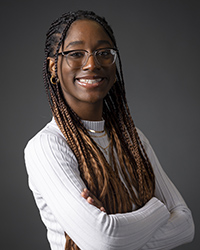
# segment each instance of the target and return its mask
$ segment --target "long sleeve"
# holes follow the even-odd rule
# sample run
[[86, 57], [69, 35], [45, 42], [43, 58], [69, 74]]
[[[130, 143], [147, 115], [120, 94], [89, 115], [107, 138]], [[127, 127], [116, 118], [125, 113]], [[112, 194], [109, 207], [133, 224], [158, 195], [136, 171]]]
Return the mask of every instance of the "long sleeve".
[[170, 217], [167, 223], [158, 229], [151, 239], [141, 250], [151, 249], [155, 250], [162, 249], [166, 250], [174, 248], [178, 246], [189, 242], [193, 240], [194, 234], [194, 225], [191, 213], [177, 189], [169, 179], [163, 170], [153, 150], [148, 141], [139, 130], [140, 137], [154, 169], [156, 184], [155, 196], [165, 204], [167, 208], [170, 213]]
[[[130, 213], [122, 214], [108, 215], [95, 207], [87, 203], [85, 199], [81, 197], [81, 192], [85, 186], [79, 174], [77, 162], [73, 154], [67, 145], [65, 140], [60, 134], [54, 133], [49, 133], [46, 129], [35, 136], [28, 144], [25, 150], [25, 159], [29, 180], [30, 186], [34, 193], [34, 196], [39, 198], [36, 202], [40, 206], [41, 214], [43, 209], [46, 209], [51, 216], [42, 216], [42, 219], [49, 230], [55, 232], [53, 222], [55, 219], [60, 227], [64, 237], [64, 231], [68, 234], [82, 250], [107, 249], [120, 250], [141, 249], [153, 236], [158, 229], [165, 225], [169, 217], [169, 212], [165, 205], [158, 199], [154, 197], [142, 208], [136, 211]], [[64, 249], [58, 246], [54, 248], [52, 243], [52, 249]]]

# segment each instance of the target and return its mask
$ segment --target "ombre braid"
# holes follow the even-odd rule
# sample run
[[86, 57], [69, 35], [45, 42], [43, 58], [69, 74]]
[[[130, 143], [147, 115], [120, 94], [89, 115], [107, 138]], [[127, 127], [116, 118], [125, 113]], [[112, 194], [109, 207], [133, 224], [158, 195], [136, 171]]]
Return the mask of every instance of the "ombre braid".
[[[104, 99], [103, 112], [103, 116], [108, 134], [111, 141], [110, 152], [111, 163], [109, 164], [95, 142], [90, 136], [77, 114], [72, 110], [65, 100], [59, 83], [55, 85], [51, 84], [50, 80], [51, 74], [49, 70], [48, 57], [55, 57], [55, 74], [56, 82], [58, 79], [57, 68], [58, 54], [59, 50], [63, 46], [68, 30], [73, 22], [77, 20], [87, 19], [95, 21], [102, 26], [111, 39], [115, 47], [117, 47], [113, 31], [104, 18], [98, 16], [94, 13], [90, 11], [78, 11], [76, 12], [68, 12], [53, 22], [46, 35], [45, 54], [45, 58], [43, 66], [43, 79], [51, 110], [59, 128], [65, 137], [68, 145], [73, 152], [77, 160], [81, 177], [87, 187], [96, 198], [101, 201], [108, 214], [123, 213], [132, 211], [132, 202], [138, 208], [142, 207], [145, 203], [153, 197], [155, 186], [155, 179], [152, 167], [147, 155], [141, 142], [128, 108], [125, 91], [122, 68], [119, 52], [118, 53], [119, 70], [116, 68], [116, 74], [117, 80]], [[79, 249], [78, 247], [66, 233], [66, 244], [65, 249]], [[125, 186], [120, 178], [120, 175], [124, 178]], [[117, 164], [116, 155], [117, 154], [119, 164]]]

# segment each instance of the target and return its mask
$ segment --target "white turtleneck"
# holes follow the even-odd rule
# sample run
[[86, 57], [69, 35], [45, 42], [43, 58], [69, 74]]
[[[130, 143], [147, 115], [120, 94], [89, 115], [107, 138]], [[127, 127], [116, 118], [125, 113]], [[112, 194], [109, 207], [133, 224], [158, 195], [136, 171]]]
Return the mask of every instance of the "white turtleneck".
[[[155, 196], [141, 209], [135, 210], [133, 205], [133, 212], [122, 214], [116, 214], [108, 215], [90, 204], [80, 195], [85, 186], [80, 176], [77, 161], [71, 150], [68, 146], [64, 137], [54, 119], [35, 136], [30, 140], [25, 149], [25, 159], [29, 182], [29, 186], [33, 193], [37, 205], [40, 212], [41, 218], [47, 228], [47, 236], [52, 250], [64, 250], [65, 242], [65, 231], [82, 250], [93, 250], [97, 249], [108, 250], [165, 249], [172, 249], [177, 246], [191, 241], [194, 235], [194, 226], [191, 213], [178, 191], [166, 175], [160, 165], [146, 137], [138, 130], [140, 138], [148, 155], [154, 170], [156, 181], [156, 185]], [[107, 147], [109, 142], [107, 135], [103, 133], [97, 133], [97, 137], [92, 137], [100, 147], [106, 158], [107, 158], [106, 150], [102, 149]], [[83, 121], [84, 127], [98, 131], [104, 130], [104, 121], [93, 122], [89, 121]]]

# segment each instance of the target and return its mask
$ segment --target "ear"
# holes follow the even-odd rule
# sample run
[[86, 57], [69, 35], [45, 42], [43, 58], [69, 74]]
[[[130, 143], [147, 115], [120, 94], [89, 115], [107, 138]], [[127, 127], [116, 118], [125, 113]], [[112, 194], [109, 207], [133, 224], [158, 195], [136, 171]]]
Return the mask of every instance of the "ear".
[[51, 57], [48, 57], [47, 59], [49, 62], [49, 70], [52, 75], [55, 75], [55, 59]]

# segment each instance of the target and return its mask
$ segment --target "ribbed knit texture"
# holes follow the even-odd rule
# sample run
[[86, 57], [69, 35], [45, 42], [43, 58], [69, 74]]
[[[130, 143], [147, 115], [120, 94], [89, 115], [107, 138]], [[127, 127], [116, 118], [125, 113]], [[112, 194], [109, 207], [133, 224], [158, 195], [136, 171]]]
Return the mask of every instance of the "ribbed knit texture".
[[[81, 197], [81, 192], [86, 187], [79, 175], [77, 160], [68, 146], [64, 137], [53, 119], [49, 124], [30, 140], [25, 149], [25, 159], [28, 175], [30, 188], [32, 191], [43, 221], [47, 228], [47, 236], [52, 250], [64, 250], [65, 240], [64, 232], [66, 232], [82, 250], [93, 250], [97, 249], [106, 250], [125, 250], [148, 249], [156, 250], [159, 249], [172, 249], [177, 246], [185, 243], [191, 241], [194, 235], [194, 226], [191, 213], [177, 190], [166, 175], [160, 165], [148, 141], [142, 133], [138, 130], [139, 135], [152, 164], [156, 179], [156, 187], [155, 196], [142, 208], [130, 213], [108, 215], [97, 208], [89, 204], [85, 199]], [[83, 121], [84, 126], [88, 129], [99, 131], [104, 130], [104, 121], [97, 122]], [[105, 148], [109, 142], [107, 135], [97, 133], [93, 139], [100, 145]]]

